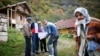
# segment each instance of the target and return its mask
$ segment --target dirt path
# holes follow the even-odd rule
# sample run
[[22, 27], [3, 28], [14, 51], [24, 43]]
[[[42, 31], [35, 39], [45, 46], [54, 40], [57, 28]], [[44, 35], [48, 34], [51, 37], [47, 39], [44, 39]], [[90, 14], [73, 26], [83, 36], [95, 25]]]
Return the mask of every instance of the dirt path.
[[59, 39], [58, 44], [58, 46], [59, 50], [58, 51], [62, 49], [65, 48], [69, 48], [74, 45], [74, 41], [67, 40], [61, 39]]
[[[59, 39], [58, 42], [58, 51], [59, 51], [65, 48], [69, 48], [74, 45], [74, 41], [72, 41], [64, 39]], [[48, 56], [48, 53], [43, 53], [39, 52], [41, 53], [35, 56]], [[23, 54], [20, 56], [24, 56], [24, 52]]]

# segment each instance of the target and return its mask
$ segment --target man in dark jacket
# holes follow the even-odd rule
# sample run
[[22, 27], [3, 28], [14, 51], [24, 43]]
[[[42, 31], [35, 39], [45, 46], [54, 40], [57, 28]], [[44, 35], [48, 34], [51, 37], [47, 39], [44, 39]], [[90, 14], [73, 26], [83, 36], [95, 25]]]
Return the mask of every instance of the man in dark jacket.
[[38, 22], [38, 17], [36, 17], [35, 16], [34, 21], [31, 25], [32, 37], [33, 48], [32, 52], [35, 54], [39, 54], [38, 52], [39, 46], [39, 42], [38, 33], [39, 29], [38, 31], [38, 25], [37, 20]]

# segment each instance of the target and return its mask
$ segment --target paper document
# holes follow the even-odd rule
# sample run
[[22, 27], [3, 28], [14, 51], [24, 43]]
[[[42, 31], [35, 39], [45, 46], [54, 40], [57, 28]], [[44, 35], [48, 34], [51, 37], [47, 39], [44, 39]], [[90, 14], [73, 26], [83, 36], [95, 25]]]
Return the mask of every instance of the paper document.
[[39, 31], [38, 36], [40, 40], [46, 38], [47, 32], [40, 32]]

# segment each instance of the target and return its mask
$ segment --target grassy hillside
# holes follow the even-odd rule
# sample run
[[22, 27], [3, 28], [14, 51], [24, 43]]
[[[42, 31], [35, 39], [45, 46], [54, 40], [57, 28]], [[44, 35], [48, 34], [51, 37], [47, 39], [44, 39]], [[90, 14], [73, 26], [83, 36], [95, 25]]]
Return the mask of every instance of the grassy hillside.
[[0, 42], [0, 56], [20, 56], [20, 54], [24, 52], [24, 45], [25, 47], [24, 43], [24, 39], [22, 35], [23, 34], [19, 32], [14, 29], [11, 30], [10, 28], [8, 31], [9, 35], [8, 33], [8, 41], [6, 42]]

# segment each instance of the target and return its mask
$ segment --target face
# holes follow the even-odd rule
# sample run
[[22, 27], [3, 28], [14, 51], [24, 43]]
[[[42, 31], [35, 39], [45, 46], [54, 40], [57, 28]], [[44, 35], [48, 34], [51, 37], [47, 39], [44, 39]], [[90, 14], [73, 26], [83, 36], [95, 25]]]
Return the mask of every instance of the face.
[[28, 23], [31, 23], [31, 20], [27, 20]]
[[37, 22], [38, 22], [38, 19], [35, 18], [34, 21]]
[[45, 27], [47, 23], [47, 22], [48, 21], [44, 20], [42, 22]]
[[42, 23], [37, 23], [40, 25], [42, 25]]
[[75, 15], [78, 20], [83, 20], [85, 18], [80, 12], [76, 12], [76, 14]]

